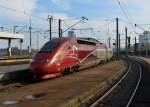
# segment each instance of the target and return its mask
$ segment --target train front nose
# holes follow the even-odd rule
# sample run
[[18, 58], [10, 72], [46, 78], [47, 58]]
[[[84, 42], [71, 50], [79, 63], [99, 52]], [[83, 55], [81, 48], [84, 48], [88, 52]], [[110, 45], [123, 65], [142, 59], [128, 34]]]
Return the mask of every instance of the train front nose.
[[51, 78], [60, 77], [61, 75], [62, 74], [58, 71], [60, 71], [60, 67], [58, 66], [56, 66], [50, 63], [46, 62], [39, 63], [35, 62], [32, 62], [30, 68], [34, 76], [39, 79], [47, 79]]
[[45, 74], [49, 74], [56, 73], [60, 71], [60, 66], [52, 64], [52, 62], [51, 64], [52, 58], [47, 59], [49, 58], [43, 59], [45, 58], [42, 59], [41, 57], [40, 59], [36, 60], [38, 59], [32, 61], [30, 65], [30, 70], [35, 74], [40, 74], [38, 75]]
[[31, 62], [30, 67], [31, 71], [35, 73], [40, 74], [45, 72], [45, 70], [48, 70], [48, 61], [44, 61], [46, 62], [37, 60], [33, 62]]

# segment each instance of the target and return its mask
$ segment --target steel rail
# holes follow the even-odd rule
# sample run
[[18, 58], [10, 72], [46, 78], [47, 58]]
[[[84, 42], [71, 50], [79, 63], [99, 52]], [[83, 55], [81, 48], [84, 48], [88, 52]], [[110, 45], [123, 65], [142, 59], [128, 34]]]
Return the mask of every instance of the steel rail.
[[142, 73], [141, 66], [137, 63], [140, 69], [139, 73], [140, 71], [140, 76], [138, 82], [134, 91], [131, 97], [126, 106], [127, 107], [129, 107], [137, 91], [139, 87], [141, 80], [142, 75], [141, 77]]
[[124, 80], [130, 71], [131, 67], [132, 64], [131, 63], [127, 72], [115, 85], [109, 90], [105, 93], [104, 94], [103, 96], [102, 96], [96, 101], [92, 104], [91, 103], [90, 107], [95, 107], [105, 98], [117, 87], [118, 87], [120, 83]]

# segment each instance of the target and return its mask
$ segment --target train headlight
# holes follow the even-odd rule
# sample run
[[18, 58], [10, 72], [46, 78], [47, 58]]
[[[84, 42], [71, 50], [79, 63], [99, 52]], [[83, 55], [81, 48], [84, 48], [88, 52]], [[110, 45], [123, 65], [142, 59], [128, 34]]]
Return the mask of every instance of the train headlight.
[[49, 63], [51, 61], [48, 59], [47, 58], [46, 63]]
[[39, 62], [43, 64], [47, 64], [51, 61], [48, 59], [44, 60], [42, 60]]
[[58, 62], [53, 62], [53, 65], [58, 66], [60, 66], [60, 63]]

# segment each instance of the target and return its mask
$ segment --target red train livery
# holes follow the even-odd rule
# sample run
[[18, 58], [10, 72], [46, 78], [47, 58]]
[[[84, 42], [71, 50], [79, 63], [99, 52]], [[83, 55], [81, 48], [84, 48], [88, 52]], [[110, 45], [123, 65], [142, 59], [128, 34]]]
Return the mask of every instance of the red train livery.
[[111, 58], [112, 56], [112, 51], [109, 49], [106, 48], [108, 47], [104, 44], [95, 39], [91, 38], [75, 38], [67, 37], [65, 38], [57, 38], [50, 41], [45, 44], [41, 49], [34, 57], [31, 62], [30, 67], [30, 68], [32, 72], [37, 78], [44, 79], [52, 78], [61, 76], [63, 74], [67, 74], [71, 72], [78, 71], [78, 69], [84, 68], [90, 66], [100, 63], [102, 61], [106, 60], [106, 58]]

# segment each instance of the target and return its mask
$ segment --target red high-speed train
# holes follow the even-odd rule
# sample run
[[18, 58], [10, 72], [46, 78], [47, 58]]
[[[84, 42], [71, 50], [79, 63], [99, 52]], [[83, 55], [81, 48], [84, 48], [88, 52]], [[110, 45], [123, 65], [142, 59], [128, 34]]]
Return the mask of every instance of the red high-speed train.
[[78, 71], [78, 69], [82, 69], [87, 67], [92, 66], [106, 60], [107, 59], [111, 58], [113, 54], [112, 50], [109, 49], [108, 50], [106, 45], [102, 43], [95, 39], [91, 38], [81, 38], [68, 37], [64, 38], [57, 38], [50, 41], [45, 44], [41, 49], [35, 56], [32, 60], [30, 66], [30, 68], [32, 72], [37, 78], [44, 79], [52, 78], [61, 76], [63, 74], [68, 74], [75, 71]]

